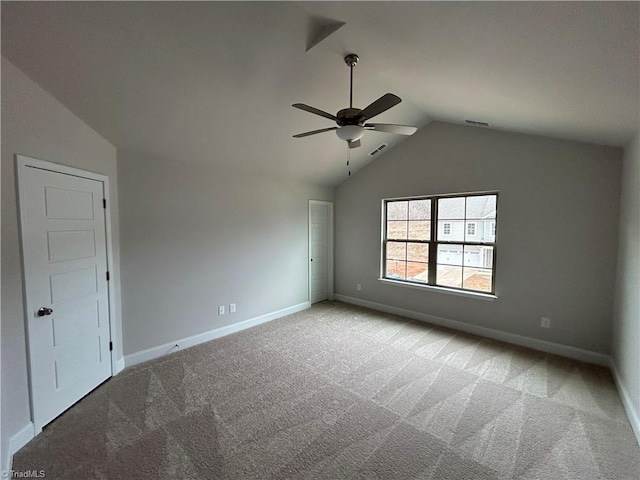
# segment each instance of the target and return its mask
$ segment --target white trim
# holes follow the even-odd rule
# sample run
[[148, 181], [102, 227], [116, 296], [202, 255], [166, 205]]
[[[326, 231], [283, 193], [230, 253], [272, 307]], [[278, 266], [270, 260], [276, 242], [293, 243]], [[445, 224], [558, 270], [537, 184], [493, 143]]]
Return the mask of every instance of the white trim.
[[[16, 453], [30, 441], [35, 437], [35, 431], [33, 422], [30, 422], [9, 439], [9, 443], [5, 458], [3, 458], [3, 465], [2, 472], [10, 472], [12, 468], [13, 455]], [[3, 475], [2, 478], [6, 478]]]
[[272, 320], [292, 314], [310, 308], [310, 302], [304, 302], [299, 304], [237, 323], [185, 338], [123, 356], [126, 368], [152, 360], [177, 351], [197, 345], [268, 322]]
[[121, 372], [125, 367], [125, 358], [123, 357], [116, 361], [115, 368], [114, 372], [113, 373], [114, 376]]
[[382, 283], [395, 286], [411, 288], [423, 290], [428, 290], [446, 294], [454, 295], [483, 300], [488, 301], [493, 301], [499, 298], [495, 295], [482, 293], [473, 291], [468, 291], [453, 289], [431, 285], [412, 283], [384, 278], [377, 279]]
[[640, 445], [640, 412], [637, 411], [634, 405], [633, 400], [630, 396], [621, 376], [617, 370], [615, 362], [611, 358], [610, 367], [624, 407], [628, 418], [637, 440]]
[[310, 198], [308, 208], [308, 257], [307, 261], [308, 267], [308, 301], [311, 302], [311, 270], [310, 266], [311, 252], [311, 205], [324, 205], [328, 207], [328, 249], [327, 254], [328, 260], [327, 264], [328, 272], [328, 299], [333, 301], [334, 289], [334, 203], [330, 201], [311, 200]]
[[[19, 193], [25, 190], [25, 176], [23, 172], [28, 168], [33, 168], [97, 181], [103, 184], [103, 197], [107, 202], [107, 209], [105, 213], [105, 226], [107, 267], [111, 277], [107, 285], [108, 289], [110, 341], [115, 341], [115, 332], [119, 331], [115, 312], [120, 310], [120, 305], [116, 303], [115, 292], [115, 270], [113, 262], [112, 233], [110, 207], [109, 177], [105, 175], [34, 158], [19, 154], [15, 154], [16, 172], [18, 181], [20, 237], [21, 243], [24, 242], [25, 228], [21, 212], [25, 212], [25, 197]], [[36, 418], [36, 408], [32, 394], [31, 377], [31, 372], [29, 367], [29, 393], [31, 408], [31, 418], [34, 424], [36, 433], [40, 433], [42, 426], [37, 422], [41, 419]], [[24, 268], [23, 281], [25, 312], [25, 321], [27, 321], [27, 306], [29, 301], [26, 289], [29, 276], [29, 268]], [[110, 351], [112, 376], [118, 369], [115, 353]], [[22, 262], [24, 267], [24, 246], [22, 248]], [[29, 353], [26, 361], [29, 366], [30, 362]]]
[[334, 295], [336, 300], [384, 312], [398, 315], [432, 324], [449, 328], [529, 348], [603, 366], [610, 366], [609, 356], [588, 350], [524, 336], [445, 318], [405, 309], [372, 302], [339, 294]]
[[112, 375], [116, 375], [119, 372], [117, 363], [119, 360], [115, 357], [118, 350], [117, 345], [120, 340], [115, 333], [122, 330], [117, 328], [118, 325], [116, 312], [121, 312], [119, 305], [116, 304], [116, 270], [113, 261], [114, 257], [113, 253], [112, 243], [111, 209], [112, 205], [110, 195], [109, 179], [106, 176], [103, 185], [103, 193], [106, 204], [105, 214], [106, 226], [107, 258], [107, 267], [110, 274], [109, 282], [107, 282], [109, 303], [110, 340], [113, 346], [111, 353]]

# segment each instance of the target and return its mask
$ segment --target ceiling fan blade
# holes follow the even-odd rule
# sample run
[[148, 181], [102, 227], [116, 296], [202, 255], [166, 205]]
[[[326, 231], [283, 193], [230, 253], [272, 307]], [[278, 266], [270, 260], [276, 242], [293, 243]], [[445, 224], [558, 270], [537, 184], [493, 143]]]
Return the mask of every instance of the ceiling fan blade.
[[355, 148], [360, 147], [361, 145], [361, 143], [359, 139], [357, 140], [356, 140], [348, 142], [348, 147], [352, 149]]
[[398, 104], [402, 101], [399, 97], [391, 93], [387, 93], [372, 103], [360, 112], [360, 118], [367, 120], [389, 109]]
[[316, 114], [317, 115], [322, 116], [331, 120], [336, 121], [338, 120], [336, 116], [333, 115], [318, 109], [304, 104], [298, 103], [291, 105], [294, 107], [310, 113]]
[[417, 127], [411, 126], [400, 125], [392, 124], [385, 124], [374, 123], [370, 124], [365, 124], [364, 127], [369, 130], [403, 135], [412, 135], [417, 131]]
[[316, 134], [339, 129], [337, 128], [339, 127], [331, 127], [329, 128], [321, 129], [307, 132], [299, 134], [293, 135], [294, 138], [301, 138]]

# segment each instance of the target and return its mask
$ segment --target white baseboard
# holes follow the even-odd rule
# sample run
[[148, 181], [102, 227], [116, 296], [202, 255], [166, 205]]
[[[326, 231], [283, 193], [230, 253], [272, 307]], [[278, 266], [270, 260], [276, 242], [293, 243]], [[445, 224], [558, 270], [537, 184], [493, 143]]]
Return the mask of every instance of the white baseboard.
[[113, 376], [114, 376], [121, 372], [125, 367], [125, 361], [124, 357], [116, 361], [115, 365], [115, 369], [113, 372]]
[[638, 442], [640, 445], [640, 412], [637, 411], [632, 400], [618, 371], [614, 361], [611, 360], [610, 367], [614, 377], [616, 385], [620, 394], [621, 399], [629, 420]]
[[334, 294], [335, 300], [405, 317], [489, 338], [537, 350], [603, 366], [610, 366], [609, 356], [588, 350], [515, 334], [445, 318], [414, 311], [373, 302], [343, 295]]
[[130, 354], [124, 356], [124, 361], [125, 367], [129, 367], [138, 364], [187, 348], [218, 338], [285, 316], [310, 308], [310, 302], [304, 302], [299, 304], [237, 323], [185, 338], [174, 341], [155, 347]]
[[[30, 422], [18, 432], [10, 438], [6, 458], [3, 458], [3, 465], [2, 472], [10, 472], [12, 468], [12, 462], [14, 454], [17, 452], [31, 440], [35, 437], [34, 423]], [[1, 477], [5, 479], [5, 476]]]

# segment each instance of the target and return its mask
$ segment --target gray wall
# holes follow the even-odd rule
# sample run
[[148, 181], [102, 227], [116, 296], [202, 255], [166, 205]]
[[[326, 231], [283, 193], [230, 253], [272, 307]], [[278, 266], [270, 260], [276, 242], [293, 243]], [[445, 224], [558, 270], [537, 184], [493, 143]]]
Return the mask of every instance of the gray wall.
[[[640, 133], [625, 151], [623, 167], [618, 268], [616, 287], [615, 315], [612, 356], [613, 363], [632, 404], [637, 422], [640, 417]], [[640, 424], [636, 423], [636, 432], [640, 438]]]
[[[125, 355], [307, 302], [308, 199], [333, 200], [333, 189], [316, 187], [283, 180], [252, 176], [197, 163], [150, 158], [119, 151], [118, 164], [120, 183], [123, 301]], [[218, 317], [217, 306], [237, 303], [237, 312]]]
[[[336, 190], [336, 293], [378, 303], [607, 354], [610, 350], [620, 199], [621, 149], [442, 123], [434, 122], [341, 184]], [[496, 293], [499, 298], [493, 302], [382, 284], [378, 281], [380, 264], [381, 199], [389, 197], [481, 191], [499, 190]], [[540, 316], [552, 318], [552, 329], [540, 329]], [[362, 292], [356, 292], [356, 283], [362, 284]]]
[[[20, 254], [14, 156], [17, 153], [99, 173], [109, 176], [112, 202], [110, 210], [113, 233], [114, 262], [116, 269], [113, 284], [116, 290], [116, 301], [119, 302], [119, 244], [116, 148], [109, 143], [10, 63], [2, 57], [2, 186], [2, 218], [1, 223], [2, 241], [1, 316], [1, 379], [2, 399], [1, 413], [2, 431], [1, 435], [2, 461], [5, 460], [9, 439], [30, 422], [25, 331], [22, 288], [23, 275]], [[114, 334], [117, 356], [122, 357], [120, 331]], [[113, 310], [119, 323], [120, 311], [117, 304]]]

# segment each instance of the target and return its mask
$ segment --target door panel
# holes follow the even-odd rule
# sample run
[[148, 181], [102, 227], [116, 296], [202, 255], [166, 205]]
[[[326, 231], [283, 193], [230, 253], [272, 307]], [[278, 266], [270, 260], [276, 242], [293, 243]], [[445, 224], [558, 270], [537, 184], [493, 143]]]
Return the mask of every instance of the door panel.
[[53, 345], [57, 347], [67, 341], [92, 330], [100, 327], [98, 304], [97, 302], [93, 302], [73, 310], [65, 313], [57, 314], [52, 319], [52, 323]]
[[53, 262], [95, 257], [96, 253], [95, 236], [93, 230], [83, 230], [79, 231], [52, 231], [48, 232], [48, 244], [49, 262]]
[[[33, 412], [36, 432], [105, 380], [111, 376], [110, 338], [105, 215], [103, 204], [103, 182], [23, 165], [19, 169], [22, 231], [25, 277], [28, 340]], [[39, 316], [39, 308], [51, 309], [52, 313]]]
[[45, 187], [45, 196], [46, 218], [51, 219], [83, 219], [88, 220], [94, 218], [93, 214], [94, 208], [93, 201], [93, 197], [90, 192], [50, 187]]
[[55, 304], [92, 294], [97, 292], [97, 273], [94, 266], [89, 268], [76, 270], [50, 275], [51, 304]]

